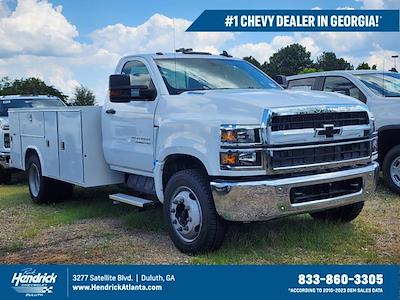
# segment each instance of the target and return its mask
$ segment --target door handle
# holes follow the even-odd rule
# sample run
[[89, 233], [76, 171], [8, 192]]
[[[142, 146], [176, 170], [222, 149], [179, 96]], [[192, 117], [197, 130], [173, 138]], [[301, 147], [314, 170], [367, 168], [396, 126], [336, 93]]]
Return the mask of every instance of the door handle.
[[106, 110], [106, 113], [109, 114], [114, 114], [117, 112], [115, 110], [111, 108], [111, 109]]

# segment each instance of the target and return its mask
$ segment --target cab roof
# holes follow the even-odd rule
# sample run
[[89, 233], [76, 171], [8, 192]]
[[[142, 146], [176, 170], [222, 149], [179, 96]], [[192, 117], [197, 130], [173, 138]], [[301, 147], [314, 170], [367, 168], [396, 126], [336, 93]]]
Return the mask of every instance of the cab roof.
[[381, 73], [390, 74], [399, 74], [394, 72], [389, 71], [375, 70], [334, 70], [332, 71], [327, 71], [317, 72], [302, 74], [297, 75], [287, 76], [287, 79], [294, 80], [292, 79], [309, 78], [307, 77], [321, 76], [351, 74], [351, 75], [364, 74], [383, 74]]
[[127, 60], [139, 57], [146, 59], [173, 59], [178, 58], [176, 59], [185, 58], [192, 58], [213, 59], [222, 59], [241, 60], [240, 58], [230, 57], [232, 56], [218, 55], [214, 55], [206, 53], [197, 52], [189, 53], [180, 53], [182, 52], [174, 53], [162, 53], [158, 52], [160, 53], [141, 54], [133, 55], [128, 55], [121, 58], [121, 60]]

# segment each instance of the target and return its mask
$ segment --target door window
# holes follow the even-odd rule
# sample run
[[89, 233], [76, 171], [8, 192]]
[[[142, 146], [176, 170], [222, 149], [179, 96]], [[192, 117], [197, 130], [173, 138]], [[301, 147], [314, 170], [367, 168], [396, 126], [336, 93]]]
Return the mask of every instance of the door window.
[[151, 77], [149, 72], [145, 64], [139, 61], [130, 61], [125, 64], [122, 71], [122, 74], [129, 75], [130, 75], [130, 80], [131, 86], [149, 88], [151, 84]]
[[309, 78], [297, 79], [289, 81], [288, 86], [289, 89], [294, 89], [307, 90], [311, 90], [314, 84], [316, 78], [315, 77], [311, 77]]
[[366, 102], [366, 99], [363, 93], [349, 80], [343, 77], [339, 76], [330, 76], [325, 78], [324, 89], [322, 90], [329, 92], [336, 92], [355, 98], [364, 102]]

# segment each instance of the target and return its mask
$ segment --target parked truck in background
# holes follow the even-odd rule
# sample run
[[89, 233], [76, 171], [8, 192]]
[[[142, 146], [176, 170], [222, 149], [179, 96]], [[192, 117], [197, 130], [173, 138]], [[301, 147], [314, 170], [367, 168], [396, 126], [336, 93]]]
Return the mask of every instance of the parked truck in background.
[[182, 53], [135, 55], [122, 58], [109, 79], [109, 93], [102, 107], [86, 107], [10, 110], [10, 124], [12, 141], [11, 166], [28, 172], [30, 196], [36, 202], [46, 202], [69, 197], [72, 185], [87, 187], [125, 183], [132, 191], [141, 192], [141, 197], [118, 193], [109, 196], [113, 200], [143, 207], [159, 202], [163, 204], [164, 216], [170, 236], [177, 248], [184, 252], [195, 253], [216, 249], [221, 245], [225, 234], [226, 220], [244, 222], [264, 221], [309, 212], [314, 219], [348, 222], [356, 218], [363, 208], [365, 195], [374, 191], [377, 165], [373, 160], [377, 154], [376, 136], [373, 117], [364, 104], [345, 96], [336, 94], [285, 91], [265, 74], [247, 62], [224, 54], [219, 56], [183, 50]]
[[384, 178], [387, 185], [395, 192], [400, 194], [400, 74], [393, 72], [380, 72], [376, 70], [351, 70], [349, 71], [332, 71], [313, 73], [291, 76], [287, 78], [287, 87], [290, 89], [297, 89], [318, 91], [335, 92], [350, 96], [362, 102], [367, 104], [374, 115], [378, 132], [378, 146], [379, 156], [378, 160], [382, 168]]
[[11, 180], [11, 176], [12, 170], [9, 165], [10, 155], [10, 140], [9, 129], [8, 110], [11, 108], [21, 108], [25, 107], [36, 108], [41, 108], [53, 106], [58, 107], [66, 105], [58, 98], [53, 96], [41, 95], [34, 96], [32, 95], [10, 95], [6, 96], [0, 96], [0, 184], [4, 183], [8, 184]]

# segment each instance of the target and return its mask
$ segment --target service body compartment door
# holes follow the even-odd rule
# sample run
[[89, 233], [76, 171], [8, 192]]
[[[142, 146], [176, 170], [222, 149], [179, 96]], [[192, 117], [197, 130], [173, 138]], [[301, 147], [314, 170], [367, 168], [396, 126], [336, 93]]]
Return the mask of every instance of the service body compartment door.
[[21, 135], [29, 137], [44, 137], [44, 128], [43, 115], [43, 111], [28, 111], [26, 112], [22, 112], [19, 117], [20, 121], [20, 125]]
[[59, 169], [59, 153], [58, 134], [57, 113], [50, 111], [44, 111], [45, 131], [45, 144], [42, 150], [43, 158], [43, 164], [42, 171], [44, 176], [55, 178], [59, 178], [60, 174]]
[[10, 112], [9, 114], [10, 130], [11, 148], [10, 155], [11, 159], [10, 163], [11, 167], [17, 168], [19, 169], [23, 169], [22, 151], [21, 144], [20, 128], [19, 115], [18, 113]]
[[84, 179], [83, 172], [83, 160], [82, 143], [81, 120], [81, 111], [60, 111], [58, 114], [59, 150], [60, 172], [60, 179], [73, 183], [82, 184]]

